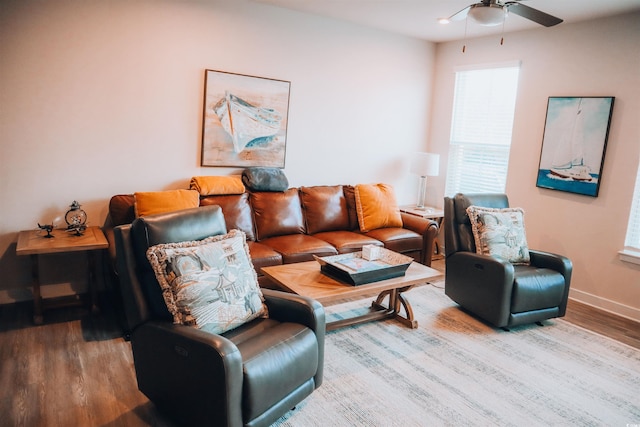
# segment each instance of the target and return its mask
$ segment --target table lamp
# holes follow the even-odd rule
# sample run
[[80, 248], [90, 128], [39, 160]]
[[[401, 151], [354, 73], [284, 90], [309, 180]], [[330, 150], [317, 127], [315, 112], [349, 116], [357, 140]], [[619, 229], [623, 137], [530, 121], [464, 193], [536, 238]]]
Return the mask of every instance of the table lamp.
[[420, 152], [419, 153], [415, 153], [410, 170], [412, 174], [418, 175], [420, 179], [419, 183], [418, 200], [416, 205], [416, 209], [425, 210], [427, 176], [438, 176], [439, 172], [439, 154]]

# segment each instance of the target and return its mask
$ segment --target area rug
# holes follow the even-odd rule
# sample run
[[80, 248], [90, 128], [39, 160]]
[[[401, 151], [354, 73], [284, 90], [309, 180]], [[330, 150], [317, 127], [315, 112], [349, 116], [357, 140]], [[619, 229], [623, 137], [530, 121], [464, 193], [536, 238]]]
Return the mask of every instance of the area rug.
[[[311, 396], [274, 424], [281, 427], [332, 426], [489, 426], [623, 426], [640, 424], [640, 350], [586, 330], [559, 319], [544, 321], [543, 326], [529, 325], [505, 331], [488, 326], [463, 311], [444, 294], [441, 282], [412, 289], [406, 294], [412, 305], [419, 327], [412, 330], [392, 320], [362, 324], [327, 333], [324, 382]], [[367, 304], [366, 299], [325, 308], [330, 320], [353, 314]]]

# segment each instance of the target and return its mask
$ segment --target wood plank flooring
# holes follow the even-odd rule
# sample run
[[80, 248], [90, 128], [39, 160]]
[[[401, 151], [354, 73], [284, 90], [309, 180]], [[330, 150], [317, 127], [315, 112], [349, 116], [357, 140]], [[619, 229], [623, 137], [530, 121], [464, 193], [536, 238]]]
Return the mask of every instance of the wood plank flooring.
[[[102, 312], [92, 317], [84, 308], [69, 308], [45, 312], [45, 324], [38, 326], [32, 325], [32, 304], [24, 303], [0, 306], [0, 426], [106, 426], [110, 427], [173, 426], [137, 388], [130, 344], [121, 337], [121, 328], [110, 300], [102, 296], [101, 301]], [[640, 349], [640, 324], [596, 309], [592, 307], [572, 301], [565, 319], [573, 323]]]

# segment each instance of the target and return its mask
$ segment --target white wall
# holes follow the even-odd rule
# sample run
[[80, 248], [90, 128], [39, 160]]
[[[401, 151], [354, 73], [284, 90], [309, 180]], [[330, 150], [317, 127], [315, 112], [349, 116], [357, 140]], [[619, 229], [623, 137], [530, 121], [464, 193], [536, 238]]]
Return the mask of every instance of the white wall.
[[[91, 225], [103, 225], [109, 198], [115, 194], [188, 187], [190, 176], [240, 173], [235, 169], [199, 167], [205, 68], [292, 81], [285, 171], [292, 186], [384, 182], [394, 185], [400, 202], [413, 202], [417, 183], [405, 170], [412, 152], [426, 150], [435, 46], [426, 42], [242, 0], [219, 1], [121, 0], [80, 2], [68, 0], [3, 0], [0, 6], [0, 262], [0, 303], [29, 298], [29, 261], [14, 254], [18, 230], [35, 228], [37, 222], [65, 224], [61, 217], [74, 199], [79, 201], [88, 214]], [[66, 282], [65, 264], [80, 260], [53, 257], [41, 267], [45, 284]]]
[[[571, 25], [567, 24], [506, 35], [504, 46], [499, 46], [500, 36], [466, 40], [466, 53], [461, 53], [462, 41], [437, 45], [432, 124], [430, 131], [431, 150], [445, 154], [442, 165], [445, 169], [435, 184], [439, 190], [438, 200], [443, 200], [454, 82], [454, 66], [497, 63], [514, 60], [522, 61], [507, 185], [511, 205], [524, 207], [526, 214], [527, 236], [530, 247], [565, 254], [575, 263], [571, 297], [640, 320], [640, 266], [621, 262], [616, 253], [623, 248], [635, 176], [640, 155], [640, 13], [629, 15]], [[595, 198], [537, 188], [535, 184], [544, 128], [548, 96], [616, 96], [599, 196]]]

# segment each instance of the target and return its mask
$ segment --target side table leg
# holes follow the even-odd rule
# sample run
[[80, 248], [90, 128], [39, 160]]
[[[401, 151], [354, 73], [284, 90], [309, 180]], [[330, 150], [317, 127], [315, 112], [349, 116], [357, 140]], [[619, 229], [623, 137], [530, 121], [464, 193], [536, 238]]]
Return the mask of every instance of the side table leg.
[[42, 299], [40, 287], [39, 274], [39, 259], [37, 254], [31, 255], [32, 281], [33, 279], [33, 295], [34, 309], [33, 320], [35, 324], [39, 325], [43, 323], [43, 314]]
[[87, 251], [88, 260], [89, 264], [88, 279], [89, 294], [90, 300], [90, 309], [91, 313], [95, 314], [99, 312], [99, 308], [97, 304], [97, 285], [95, 282], [96, 261], [94, 251]]

